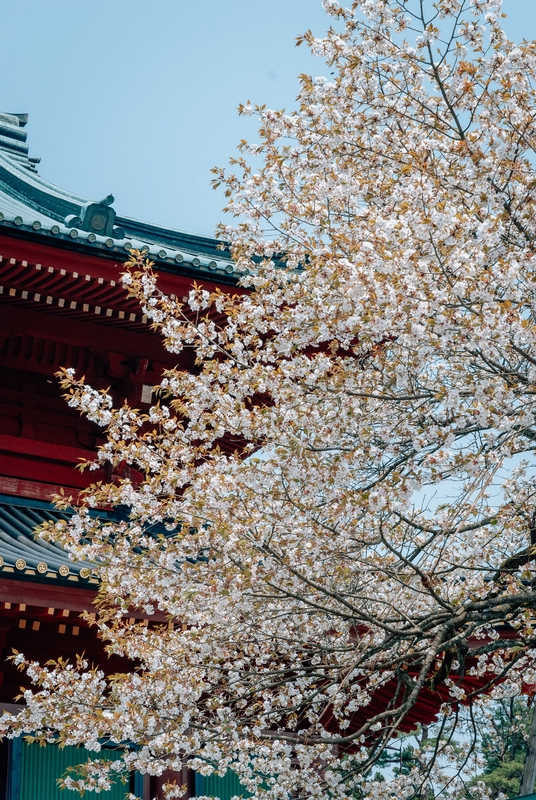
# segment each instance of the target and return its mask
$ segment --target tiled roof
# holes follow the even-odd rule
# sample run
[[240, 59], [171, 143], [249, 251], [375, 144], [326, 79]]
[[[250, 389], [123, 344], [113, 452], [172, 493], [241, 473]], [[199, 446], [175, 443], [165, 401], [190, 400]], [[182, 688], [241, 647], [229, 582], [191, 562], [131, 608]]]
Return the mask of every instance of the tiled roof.
[[91, 569], [86, 565], [70, 561], [66, 551], [59, 545], [48, 542], [34, 535], [35, 529], [45, 521], [67, 519], [69, 515], [60, 512], [47, 503], [0, 494], [0, 576], [38, 580], [48, 580], [70, 584], [74, 582], [95, 583], [91, 575]]
[[26, 123], [27, 115], [0, 114], [0, 231], [7, 229], [43, 239], [49, 242], [62, 240], [72, 246], [95, 251], [118, 253], [122, 259], [130, 249], [145, 250], [159, 269], [181, 273], [204, 273], [205, 277], [216, 281], [234, 283], [237, 276], [229, 252], [220, 250], [216, 239], [195, 235], [117, 215], [112, 206], [114, 199], [112, 194], [100, 201], [91, 200], [59, 188], [40, 177], [35, 170], [36, 159], [28, 158], [28, 147], [25, 141], [27, 133], [21, 129]]
[[28, 146], [26, 143], [27, 135], [26, 131], [22, 130], [26, 125], [28, 118], [28, 114], [0, 113], [0, 151], [8, 155], [12, 161], [32, 172], [36, 172], [36, 164], [40, 162], [40, 157], [29, 157], [28, 152]]
[[[61, 545], [49, 542], [35, 535], [36, 528], [46, 521], [56, 522], [61, 519], [65, 520], [70, 518], [72, 512], [61, 512], [51, 504], [43, 501], [10, 495], [0, 494], [0, 577], [26, 578], [31, 580], [48, 581], [71, 584], [77, 582], [87, 585], [98, 583], [91, 570], [92, 564], [70, 561], [67, 553]], [[120, 521], [128, 518], [128, 513], [126, 509], [118, 507], [112, 511], [89, 511], [90, 515], [97, 517], [102, 521]], [[148, 526], [146, 530], [147, 535], [173, 537], [176, 531], [158, 521]], [[197, 561], [207, 561], [205, 553], [200, 551]], [[188, 562], [195, 563], [195, 559], [187, 558]]]

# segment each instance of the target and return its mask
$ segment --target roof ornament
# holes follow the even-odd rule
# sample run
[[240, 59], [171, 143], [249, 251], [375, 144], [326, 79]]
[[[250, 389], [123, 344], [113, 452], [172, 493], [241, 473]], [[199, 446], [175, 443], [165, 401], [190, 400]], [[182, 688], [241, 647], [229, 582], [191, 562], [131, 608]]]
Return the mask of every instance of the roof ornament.
[[80, 215], [70, 215], [65, 218], [65, 225], [95, 234], [120, 239], [124, 238], [124, 231], [120, 228], [114, 228], [114, 224], [116, 216], [115, 210], [111, 207], [114, 201], [113, 195], [109, 194], [102, 200], [98, 202], [90, 201], [82, 206]]

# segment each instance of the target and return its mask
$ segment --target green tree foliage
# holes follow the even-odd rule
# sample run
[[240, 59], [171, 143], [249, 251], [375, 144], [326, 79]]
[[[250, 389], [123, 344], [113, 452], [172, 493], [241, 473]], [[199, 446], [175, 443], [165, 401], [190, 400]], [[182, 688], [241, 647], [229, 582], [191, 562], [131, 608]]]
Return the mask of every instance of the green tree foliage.
[[492, 711], [485, 716], [486, 726], [481, 743], [481, 753], [485, 764], [484, 773], [480, 778], [491, 791], [491, 797], [496, 798], [502, 793], [509, 797], [516, 797], [519, 792], [520, 783], [527, 750], [527, 737], [529, 733], [532, 711], [525, 699], [515, 698], [496, 701]]

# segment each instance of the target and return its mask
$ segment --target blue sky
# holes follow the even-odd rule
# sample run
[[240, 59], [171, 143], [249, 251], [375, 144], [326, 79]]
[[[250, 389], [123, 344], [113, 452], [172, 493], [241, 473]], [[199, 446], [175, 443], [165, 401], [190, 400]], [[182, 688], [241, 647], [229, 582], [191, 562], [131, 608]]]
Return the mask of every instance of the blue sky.
[[[237, 116], [237, 105], [248, 100], [278, 108], [291, 108], [298, 90], [298, 73], [324, 74], [322, 62], [312, 58], [304, 47], [295, 48], [295, 37], [309, 28], [318, 36], [326, 30], [327, 19], [318, 0], [79, 0], [18, 0], [3, 3], [0, 67], [4, 79], [1, 94], [0, 111], [30, 113], [28, 126], [30, 155], [41, 155], [40, 174], [50, 182], [97, 200], [112, 192], [118, 213], [196, 233], [212, 235], [222, 212], [223, 197], [210, 189], [210, 167], [226, 164], [241, 138], [256, 139], [253, 120]], [[503, 10], [510, 16], [505, 25], [511, 38], [536, 38], [536, 0], [504, 0]]]

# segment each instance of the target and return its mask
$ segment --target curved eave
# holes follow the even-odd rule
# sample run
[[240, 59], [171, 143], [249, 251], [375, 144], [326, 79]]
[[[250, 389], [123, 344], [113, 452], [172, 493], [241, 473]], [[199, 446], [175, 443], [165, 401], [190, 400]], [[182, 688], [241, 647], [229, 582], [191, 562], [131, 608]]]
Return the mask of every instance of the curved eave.
[[64, 220], [70, 215], [79, 215], [82, 209], [90, 200], [58, 188], [20, 166], [4, 153], [0, 153], [0, 230], [9, 231], [15, 235], [58, 243], [62, 246], [97, 254], [126, 258], [130, 249], [144, 250], [157, 268], [178, 274], [197, 275], [202, 274], [213, 281], [234, 284], [240, 279], [232, 260], [219, 249], [220, 244], [216, 239], [199, 236], [139, 221], [126, 217], [116, 216], [115, 224], [124, 234], [123, 239], [116, 236], [104, 236], [65, 225]]
[[78, 585], [89, 587], [98, 584], [89, 566], [71, 561], [67, 553], [60, 545], [46, 541], [34, 535], [35, 528], [44, 522], [50, 520], [55, 522], [68, 516], [59, 512], [48, 503], [7, 495], [0, 495], [0, 577], [50, 583], [67, 586]]
[[[131, 249], [141, 249], [147, 246], [147, 241], [130, 239], [120, 240], [96, 236], [94, 241], [88, 240], [90, 234], [63, 226], [56, 232], [42, 227], [36, 229], [33, 224], [17, 223], [4, 217], [0, 222], [0, 232], [33, 242], [40, 242], [96, 256], [126, 261]], [[157, 270], [195, 278], [204, 278], [212, 282], [230, 285], [236, 285], [240, 277], [229, 262], [222, 262], [185, 251], [167, 251], [165, 256], [159, 254], [163, 248], [154, 246], [147, 249], [147, 256], [154, 262]], [[72, 234], [73, 229], [77, 235]], [[181, 256], [179, 261], [176, 256]]]

